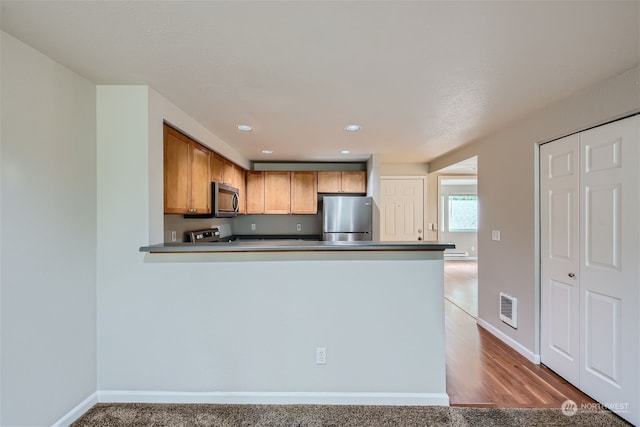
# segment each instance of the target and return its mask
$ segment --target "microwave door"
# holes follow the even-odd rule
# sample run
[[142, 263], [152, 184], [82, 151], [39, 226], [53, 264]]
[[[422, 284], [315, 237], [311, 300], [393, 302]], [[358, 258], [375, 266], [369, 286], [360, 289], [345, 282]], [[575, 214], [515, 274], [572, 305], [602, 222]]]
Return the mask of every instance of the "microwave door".
[[239, 198], [237, 189], [223, 184], [214, 183], [214, 212], [216, 217], [231, 217], [236, 216], [239, 206]]

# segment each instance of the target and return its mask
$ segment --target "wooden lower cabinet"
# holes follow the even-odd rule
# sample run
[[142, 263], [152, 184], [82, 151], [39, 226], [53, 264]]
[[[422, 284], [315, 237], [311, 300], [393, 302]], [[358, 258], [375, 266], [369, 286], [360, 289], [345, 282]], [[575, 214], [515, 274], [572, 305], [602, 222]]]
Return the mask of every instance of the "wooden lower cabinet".
[[291, 172], [291, 214], [317, 214], [318, 210], [317, 205], [317, 172], [308, 172]]
[[266, 171], [264, 174], [264, 214], [289, 214], [291, 211], [291, 172], [271, 171]]

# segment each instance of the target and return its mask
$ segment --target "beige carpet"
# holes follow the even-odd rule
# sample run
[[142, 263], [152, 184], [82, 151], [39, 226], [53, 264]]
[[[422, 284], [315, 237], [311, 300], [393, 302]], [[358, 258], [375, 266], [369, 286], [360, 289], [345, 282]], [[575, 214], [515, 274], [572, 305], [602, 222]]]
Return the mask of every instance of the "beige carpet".
[[589, 427], [629, 426], [626, 422], [607, 411], [590, 411], [580, 410], [573, 416], [565, 416], [560, 409], [513, 409], [403, 406], [331, 406], [309, 405], [221, 405], [199, 404], [97, 404], [71, 426], [78, 427], [152, 426], [158, 427], [217, 426], [285, 426], [306, 427], [393, 426], [402, 427], [425, 426], [453, 426], [457, 427], [478, 426], [497, 427], [538, 426], [542, 427], [565, 426]]

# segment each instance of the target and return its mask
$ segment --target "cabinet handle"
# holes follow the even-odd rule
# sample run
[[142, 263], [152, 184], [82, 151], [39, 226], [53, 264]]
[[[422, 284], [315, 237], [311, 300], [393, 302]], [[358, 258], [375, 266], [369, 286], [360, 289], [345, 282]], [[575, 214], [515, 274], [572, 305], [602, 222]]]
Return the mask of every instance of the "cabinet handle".
[[418, 241], [421, 241], [422, 239], [422, 237], [418, 237]]
[[568, 276], [571, 278], [575, 278], [575, 274], [573, 273], [568, 273]]

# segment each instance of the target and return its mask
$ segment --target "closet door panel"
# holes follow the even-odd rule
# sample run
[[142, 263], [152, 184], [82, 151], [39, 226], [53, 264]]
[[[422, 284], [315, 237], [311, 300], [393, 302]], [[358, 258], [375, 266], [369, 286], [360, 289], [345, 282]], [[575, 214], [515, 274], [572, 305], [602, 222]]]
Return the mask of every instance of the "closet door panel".
[[639, 201], [640, 175], [639, 171], [640, 143], [639, 117], [635, 116], [580, 133], [580, 143], [582, 164], [580, 180], [581, 241], [580, 292], [582, 365], [580, 375], [580, 389], [600, 402], [628, 403], [627, 407], [614, 408], [622, 417], [637, 424], [640, 420], [638, 408], [640, 381], [638, 330], [640, 323], [640, 269], [640, 208]]
[[541, 245], [541, 262], [542, 266], [541, 283], [541, 361], [577, 387], [579, 382], [580, 354], [579, 319], [579, 291], [577, 274], [579, 267], [579, 142], [578, 135], [572, 135], [542, 146], [540, 152]]

